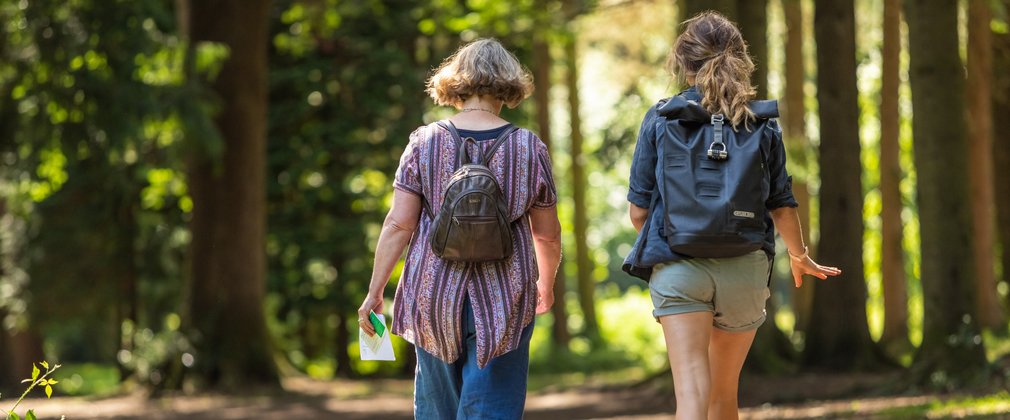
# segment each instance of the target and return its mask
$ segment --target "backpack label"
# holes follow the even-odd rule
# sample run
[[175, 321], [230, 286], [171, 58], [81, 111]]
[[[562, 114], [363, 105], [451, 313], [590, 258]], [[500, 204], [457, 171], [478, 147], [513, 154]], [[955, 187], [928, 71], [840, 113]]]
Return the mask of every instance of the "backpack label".
[[737, 217], [749, 218], [752, 219], [755, 217], [755, 212], [743, 211], [738, 210], [733, 212], [733, 215]]

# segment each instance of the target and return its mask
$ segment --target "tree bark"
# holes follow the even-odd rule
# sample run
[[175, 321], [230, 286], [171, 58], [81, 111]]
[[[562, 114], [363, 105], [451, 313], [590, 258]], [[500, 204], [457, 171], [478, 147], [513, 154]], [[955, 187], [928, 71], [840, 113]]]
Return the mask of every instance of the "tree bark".
[[194, 204], [191, 224], [190, 271], [187, 315], [194, 346], [197, 351], [195, 370], [203, 386], [227, 388], [254, 385], [278, 386], [278, 378], [266, 327], [263, 305], [265, 286], [265, 154], [267, 103], [267, 57], [269, 10], [269, 0], [206, 0], [191, 3], [190, 28], [193, 42], [208, 41], [226, 44], [230, 52], [211, 88], [220, 97], [221, 109], [215, 121], [223, 142], [223, 153], [219, 159], [197, 156], [190, 165], [188, 183]]
[[[118, 219], [122, 226], [121, 236], [119, 240], [119, 257], [116, 261], [118, 268], [113, 270], [120, 276], [117, 322], [114, 329], [117, 333], [114, 337], [116, 341], [116, 348], [131, 352], [135, 351], [133, 333], [138, 329], [138, 305], [137, 292], [138, 274], [136, 245], [138, 220], [135, 200], [139, 195], [139, 191], [130, 186], [125, 186]], [[123, 381], [133, 373], [131, 369], [122, 363], [118, 363], [120, 377]], [[125, 322], [130, 322], [132, 332], [123, 338], [123, 326]], [[135, 165], [129, 165], [128, 170], [131, 174], [135, 169]]]
[[[767, 98], [768, 60], [767, 35], [767, 0], [739, 0], [736, 8], [739, 18], [738, 25], [744, 39], [748, 44], [749, 52], [756, 65], [752, 78], [752, 83], [757, 89], [757, 99]], [[778, 327], [774, 320], [779, 306], [770, 301], [767, 307], [768, 320], [758, 330], [756, 338], [748, 356], [748, 361], [745, 365], [748, 369], [772, 373], [783, 371], [795, 352], [789, 339]]]
[[817, 73], [820, 129], [820, 155], [819, 162], [821, 173], [820, 204], [820, 240], [819, 257], [822, 262], [841, 267], [844, 274], [826, 281], [813, 281], [809, 285], [815, 287], [811, 324], [806, 336], [804, 364], [840, 370], [866, 367], [875, 361], [874, 345], [869, 334], [866, 315], [867, 292], [863, 264], [863, 194], [861, 182], [862, 167], [860, 157], [858, 92], [856, 82], [854, 3], [842, 0], [817, 1], [815, 12], [815, 38], [817, 45]]
[[913, 365], [921, 380], [933, 386], [952, 387], [971, 379], [983, 371], [987, 362], [976, 322], [972, 317], [974, 265], [971, 236], [971, 217], [969, 208], [967, 149], [964, 122], [964, 76], [958, 45], [957, 0], [905, 0], [905, 6], [910, 62], [909, 73], [913, 113], [914, 160], [917, 170], [917, 200], [921, 229], [921, 270], [924, 310], [922, 343]]
[[768, 54], [767, 31], [768, 26], [767, 15], [767, 0], [739, 0], [736, 9], [738, 13], [738, 26], [744, 39], [748, 45], [748, 51], [755, 64], [755, 70], [752, 76], [752, 83], [757, 89], [757, 99], [765, 99], [768, 95], [767, 85], [768, 81]]
[[[993, 81], [992, 85], [993, 113], [994, 118], [1004, 118], [1010, 114], [1010, 33], [993, 34]], [[998, 234], [1001, 244], [1001, 254], [1002, 280], [1005, 284], [1010, 283], [1010, 180], [1005, 176], [994, 176], [995, 200]], [[992, 152], [994, 168], [1010, 168], [1010, 124], [1001, 123], [994, 125]], [[1003, 0], [1004, 10], [1010, 10], [1010, 0]], [[1004, 305], [1010, 308], [1010, 293]]]
[[[536, 118], [539, 136], [547, 147], [549, 153], [552, 152], [552, 136], [550, 124], [550, 98], [549, 94], [552, 84], [550, 74], [553, 61], [550, 54], [550, 46], [543, 34], [539, 34], [533, 44], [534, 66], [533, 70], [536, 87], [533, 93], [533, 98], [536, 105]], [[567, 349], [570, 339], [570, 333], [567, 326], [567, 314], [565, 306], [566, 282], [566, 277], [563, 269], [559, 269], [555, 277], [554, 290], [555, 301], [551, 309], [553, 320], [551, 340], [556, 349]]]
[[595, 294], [595, 282], [592, 275], [593, 269], [593, 262], [590, 257], [587, 239], [588, 222], [586, 202], [586, 185], [585, 162], [587, 158], [583, 151], [583, 139], [581, 129], [580, 102], [578, 85], [577, 54], [577, 40], [573, 37], [565, 42], [565, 51], [567, 63], [566, 81], [568, 92], [571, 131], [570, 138], [571, 170], [573, 197], [573, 226], [577, 269], [576, 274], [580, 306], [583, 313], [585, 325], [584, 329], [586, 336], [595, 341], [600, 338], [594, 298]]
[[884, 306], [884, 324], [880, 341], [886, 348], [895, 350], [891, 354], [899, 354], [912, 348], [909, 340], [907, 282], [903, 245], [902, 198], [899, 181], [904, 177], [900, 162], [899, 129], [900, 125], [899, 102], [901, 36], [900, 32], [901, 18], [900, 14], [901, 0], [884, 0], [880, 119], [881, 130], [880, 147], [880, 193], [882, 201], [881, 218], [881, 234], [882, 238], [881, 269]]
[[[810, 238], [810, 231], [812, 227], [810, 220], [810, 194], [805, 177], [809, 174], [807, 165], [810, 143], [806, 135], [805, 118], [805, 61], [803, 49], [804, 41], [804, 18], [801, 0], [782, 0], [787, 29], [787, 37], [785, 45], [785, 94], [782, 120], [784, 132], [784, 140], [789, 151], [788, 158], [792, 167], [800, 166], [803, 170], [793, 176], [793, 193], [799, 205], [797, 209], [803, 231], [803, 240], [808, 246], [812, 255], [816, 255], [815, 247]], [[793, 288], [792, 308], [795, 315], [795, 331], [807, 331], [813, 302], [813, 287]]]
[[[30, 328], [22, 330], [9, 330], [0, 324], [0, 391], [5, 395], [20, 395], [25, 386], [20, 381], [31, 376], [32, 364], [44, 360], [43, 345], [41, 336]], [[5, 311], [0, 311], [0, 322], [8, 315]]]
[[971, 162], [969, 169], [970, 192], [973, 229], [975, 280], [975, 314], [982, 328], [1005, 330], [1005, 320], [996, 289], [996, 278], [994, 270], [995, 256], [995, 223], [992, 149], [993, 119], [990, 90], [992, 83], [992, 32], [990, 28], [991, 13], [987, 0], [969, 0], [968, 13], [967, 95], [968, 149]]

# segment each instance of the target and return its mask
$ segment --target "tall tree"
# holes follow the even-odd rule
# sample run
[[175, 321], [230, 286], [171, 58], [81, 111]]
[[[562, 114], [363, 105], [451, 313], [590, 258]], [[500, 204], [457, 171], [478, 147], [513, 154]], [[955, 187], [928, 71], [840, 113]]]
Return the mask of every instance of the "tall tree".
[[805, 364], [837, 369], [847, 369], [868, 365], [874, 359], [873, 344], [869, 334], [865, 308], [867, 296], [863, 265], [863, 194], [862, 190], [859, 131], [859, 109], [857, 100], [854, 3], [843, 0], [817, 1], [815, 12], [815, 39], [817, 46], [817, 93], [820, 121], [820, 153], [819, 162], [821, 173], [819, 258], [843, 268], [843, 274], [835, 281], [815, 283], [814, 302], [811, 323], [806, 335]]
[[969, 202], [967, 148], [964, 119], [964, 77], [958, 42], [958, 2], [954, 0], [905, 0], [905, 7], [910, 61], [909, 76], [912, 95], [914, 156], [917, 173], [917, 192], [921, 237], [921, 271], [924, 311], [921, 347], [912, 366], [924, 381], [932, 381], [932, 385], [951, 387], [978, 374], [987, 363], [976, 322], [972, 315], [974, 265], [967, 262], [973, 261], [970, 208], [963, 204]]
[[737, 8], [738, 16], [737, 23], [745, 41], [748, 45], [748, 51], [755, 63], [755, 70], [752, 76], [752, 82], [757, 89], [757, 98], [763, 99], [768, 97], [768, 44], [767, 39], [768, 23], [767, 12], [768, 0], [738, 0]]
[[573, 225], [576, 259], [576, 275], [579, 300], [584, 319], [586, 335], [594, 341], [600, 338], [594, 298], [595, 294], [595, 282], [593, 278], [593, 262], [590, 257], [587, 238], [588, 220], [586, 201], [586, 179], [585, 167], [588, 156], [584, 153], [578, 81], [579, 81], [577, 39], [572, 35], [565, 42], [566, 82], [570, 120], [570, 146], [572, 187]]
[[[993, 35], [993, 81], [992, 85], [993, 111], [993, 116], [1003, 116], [1010, 115], [1010, 33], [1004, 32]], [[1000, 257], [1002, 270], [1002, 280], [1005, 284], [1010, 283], [1010, 179], [1004, 176], [994, 177], [995, 194], [995, 204], [997, 216], [997, 228], [1002, 252]], [[993, 154], [994, 168], [1010, 168], [1010, 124], [994, 124], [992, 156]], [[1010, 10], [1010, 0], [1002, 0], [1003, 10]], [[1010, 308], [1010, 296], [1008, 296], [1006, 306]]]
[[968, 150], [973, 162], [969, 166], [969, 188], [972, 217], [972, 229], [975, 275], [975, 314], [981, 327], [993, 329], [1005, 329], [1005, 320], [996, 290], [996, 279], [994, 269], [995, 255], [995, 226], [993, 176], [993, 162], [991, 157], [993, 128], [992, 99], [990, 92], [992, 81], [992, 31], [990, 27], [991, 14], [988, 0], [969, 0], [968, 4], [967, 105]]
[[263, 309], [265, 286], [265, 151], [267, 104], [267, 60], [269, 0], [204, 0], [190, 3], [190, 27], [192, 43], [207, 41], [224, 44], [229, 52], [218, 76], [211, 83], [213, 91], [220, 97], [221, 109], [215, 120], [223, 142], [223, 151], [218, 160], [199, 155], [191, 162], [188, 183], [193, 201], [192, 233], [187, 315], [196, 350], [196, 371], [207, 387], [224, 387], [253, 384], [276, 385], [278, 381]]
[[[806, 134], [806, 119], [804, 86], [806, 82], [804, 48], [804, 17], [802, 0], [782, 0], [787, 32], [785, 44], [785, 94], [782, 118], [785, 142], [789, 152], [788, 159], [791, 169], [799, 167], [800, 171], [793, 171], [793, 192], [799, 206], [797, 210], [803, 230], [804, 241], [810, 248], [811, 255], [815, 255], [815, 244], [811, 243], [810, 195], [806, 178], [810, 172], [806, 169], [810, 144]], [[809, 321], [813, 298], [813, 287], [793, 289], [792, 305], [796, 320], [795, 330], [804, 332]]]
[[900, 163], [899, 129], [900, 125], [899, 103], [901, 35], [900, 31], [901, 19], [900, 12], [901, 0], [884, 0], [883, 16], [882, 72], [880, 110], [880, 192], [882, 203], [881, 216], [881, 234], [882, 238], [881, 269], [884, 306], [884, 324], [880, 342], [897, 354], [911, 349], [908, 326], [908, 302], [903, 244], [902, 201], [900, 186], [903, 173]]
[[[535, 38], [533, 44], [533, 74], [536, 87], [533, 93], [533, 99], [536, 106], [536, 119], [539, 136], [547, 147], [549, 152], [553, 151], [552, 144], [552, 136], [550, 124], [550, 97], [549, 93], [552, 85], [551, 77], [552, 59], [547, 35], [543, 33], [538, 33]], [[553, 322], [551, 339], [556, 348], [566, 349], [570, 340], [570, 333], [567, 326], [567, 314], [565, 306], [566, 280], [565, 272], [562, 264], [555, 277], [554, 290], [555, 303], [552, 307]]]

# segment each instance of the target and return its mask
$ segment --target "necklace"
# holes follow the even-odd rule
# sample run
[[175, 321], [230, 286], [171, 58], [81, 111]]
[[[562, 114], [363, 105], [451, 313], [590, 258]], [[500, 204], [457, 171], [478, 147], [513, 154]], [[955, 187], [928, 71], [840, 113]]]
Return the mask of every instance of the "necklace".
[[463, 108], [459, 111], [462, 112], [479, 111], [483, 111], [494, 115], [498, 115], [497, 113], [489, 109], [483, 108]]

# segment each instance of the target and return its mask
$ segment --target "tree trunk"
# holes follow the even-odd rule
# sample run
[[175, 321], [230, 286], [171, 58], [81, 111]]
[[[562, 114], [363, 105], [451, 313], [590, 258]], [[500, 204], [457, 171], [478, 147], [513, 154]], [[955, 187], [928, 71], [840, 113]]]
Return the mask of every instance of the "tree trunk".
[[[334, 354], [336, 365], [336, 376], [347, 378], [354, 376], [354, 371], [349, 351], [351, 335], [358, 335], [358, 328], [351, 327], [350, 320], [354, 320], [353, 326], [357, 327], [357, 319], [356, 306], [348, 297], [348, 287], [345, 283], [345, 276], [338, 274], [331, 288], [336, 292], [334, 308], [337, 322], [334, 334]], [[338, 255], [331, 258], [331, 263], [337, 273], [345, 273], [346, 264], [344, 258]]]
[[[993, 100], [993, 115], [1002, 118], [1010, 114], [1010, 34], [1006, 33], [993, 34], [993, 82], [991, 91]], [[997, 221], [998, 235], [1001, 242], [1001, 254], [1002, 280], [1005, 284], [1010, 283], [1010, 180], [1005, 176], [995, 176], [994, 180], [995, 194], [994, 193]], [[992, 154], [994, 162], [994, 168], [1010, 168], [1010, 124], [1002, 123], [994, 125]], [[1010, 1], [1002, 0], [1004, 10], [1010, 10]], [[1010, 294], [1008, 294], [1005, 306], [1010, 307]]]
[[[122, 227], [121, 236], [118, 241], [120, 246], [119, 257], [116, 262], [118, 267], [114, 270], [120, 277], [117, 322], [114, 329], [118, 334], [115, 335], [117, 349], [134, 352], [134, 334], [138, 329], [138, 304], [137, 293], [138, 271], [136, 245], [138, 220], [136, 200], [139, 196], [139, 191], [129, 182], [124, 188], [118, 219]], [[130, 368], [118, 362], [121, 381], [127, 379], [133, 372]], [[123, 325], [128, 322], [131, 326], [129, 334], [123, 335]], [[133, 173], [136, 169], [134, 165], [129, 165], [128, 172]]]
[[[550, 123], [550, 98], [549, 94], [552, 84], [550, 74], [553, 61], [550, 54], [550, 46], [544, 35], [540, 33], [535, 40], [533, 45], [534, 65], [533, 72], [536, 85], [533, 96], [537, 111], [536, 118], [539, 135], [550, 153], [552, 149], [552, 139]], [[570, 339], [570, 333], [567, 326], [567, 315], [565, 305], [566, 281], [564, 270], [559, 268], [555, 277], [554, 290], [555, 302], [551, 309], [553, 320], [551, 340], [556, 349], [567, 349]]]
[[[768, 60], [767, 35], [767, 0], [739, 0], [737, 6], [739, 17], [738, 24], [744, 39], [748, 43], [749, 53], [754, 59], [756, 66], [751, 83], [757, 87], [757, 98], [762, 99], [767, 98]], [[779, 305], [769, 302], [767, 309], [768, 320], [758, 329], [756, 338], [748, 356], [748, 361], [745, 365], [748, 369], [772, 373], [783, 371], [795, 353], [789, 339], [778, 327], [774, 320]]]
[[[0, 391], [5, 395], [20, 395], [26, 385], [20, 381], [31, 376], [32, 364], [44, 360], [43, 345], [41, 336], [30, 328], [22, 330], [10, 330], [0, 324]], [[8, 315], [5, 311], [0, 311], [0, 322]]]
[[819, 162], [821, 173], [820, 204], [820, 240], [819, 257], [822, 262], [841, 267], [844, 274], [826, 281], [813, 281], [808, 284], [815, 287], [811, 324], [806, 336], [805, 364], [839, 370], [866, 367], [875, 361], [874, 344], [870, 338], [866, 315], [867, 290], [864, 278], [863, 256], [863, 193], [861, 183], [858, 92], [856, 82], [854, 3], [845, 0], [817, 1], [815, 12], [815, 38], [817, 45], [817, 73], [820, 129], [820, 155]]
[[702, 12], [710, 10], [719, 12], [732, 21], [736, 22], [738, 15], [738, 2], [747, 0], [684, 0], [679, 3], [680, 9], [680, 21], [682, 22], [693, 17]]
[[748, 51], [756, 65], [752, 78], [752, 83], [757, 89], [757, 99], [767, 99], [768, 92], [767, 88], [768, 80], [768, 54], [767, 31], [768, 27], [767, 14], [767, 0], [739, 0], [736, 9], [738, 13], [738, 25], [744, 39], [748, 45]]
[[968, 152], [972, 159], [969, 168], [969, 189], [973, 228], [972, 232], [975, 274], [975, 314], [982, 328], [1005, 330], [1005, 320], [996, 289], [996, 279], [994, 270], [995, 256], [994, 198], [992, 148], [993, 118], [990, 91], [992, 83], [992, 32], [990, 28], [991, 14], [987, 0], [969, 0], [968, 12], [967, 97]]
[[577, 269], [576, 273], [580, 306], [583, 313], [585, 326], [584, 331], [587, 337], [594, 341], [600, 338], [594, 298], [595, 294], [595, 282], [592, 275], [593, 263], [590, 258], [587, 240], [588, 220], [586, 202], [586, 185], [585, 162], [587, 157], [583, 152], [583, 141], [581, 129], [580, 104], [578, 85], [577, 56], [577, 41], [572, 34], [572, 38], [566, 41], [565, 46], [567, 65], [566, 80], [567, 84], [571, 131], [570, 138], [571, 169], [573, 196], [573, 211], [574, 217], [573, 226]]
[[884, 4], [880, 117], [881, 132], [880, 145], [880, 192], [882, 203], [881, 216], [881, 269], [884, 306], [884, 325], [880, 341], [892, 356], [912, 349], [909, 339], [907, 283], [903, 245], [903, 223], [901, 217], [903, 207], [900, 186], [903, 173], [900, 163], [899, 129], [900, 125], [899, 103], [901, 34], [900, 30], [901, 20], [900, 14], [901, 0], [885, 0]]
[[191, 3], [190, 27], [192, 42], [209, 41], [222, 43], [229, 48], [229, 55], [211, 87], [220, 99], [221, 109], [215, 121], [223, 142], [223, 153], [219, 159], [210, 159], [203, 155], [193, 159], [190, 165], [188, 183], [194, 204], [191, 224], [192, 240], [190, 250], [191, 269], [188, 288], [188, 321], [197, 353], [195, 371], [204, 386], [228, 388], [253, 385], [278, 385], [278, 377], [267, 334], [263, 304], [265, 289], [265, 149], [267, 106], [267, 57], [269, 10], [269, 0], [205, 0]]
[[[797, 209], [803, 231], [803, 238], [813, 256], [815, 246], [810, 239], [810, 231], [812, 227], [810, 220], [810, 195], [805, 177], [810, 173], [807, 167], [808, 159], [808, 151], [811, 146], [806, 134], [805, 117], [805, 61], [803, 49], [804, 41], [804, 18], [801, 0], [783, 0], [782, 4], [788, 32], [785, 44], [785, 97], [782, 117], [785, 143], [789, 152], [788, 157], [790, 166], [794, 168], [798, 167], [803, 169], [793, 176], [793, 193], [799, 205]], [[813, 288], [809, 287], [793, 288], [792, 308], [795, 316], [794, 331], [807, 331], [813, 300]]]
[[910, 62], [909, 73], [913, 112], [914, 158], [917, 170], [917, 192], [921, 237], [921, 276], [924, 310], [922, 343], [913, 365], [920, 380], [933, 386], [951, 388], [978, 375], [985, 367], [987, 362], [976, 322], [972, 317], [974, 262], [972, 250], [970, 208], [964, 204], [971, 200], [968, 190], [967, 144], [964, 123], [964, 76], [958, 45], [957, 0], [905, 0], [905, 6]]

